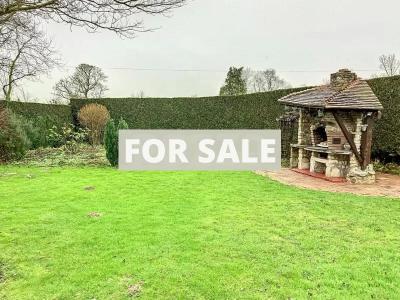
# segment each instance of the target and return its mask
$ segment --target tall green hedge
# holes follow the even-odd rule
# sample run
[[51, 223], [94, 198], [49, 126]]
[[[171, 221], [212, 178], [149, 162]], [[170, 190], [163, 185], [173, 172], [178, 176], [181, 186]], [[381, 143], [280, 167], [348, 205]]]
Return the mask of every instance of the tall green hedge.
[[377, 78], [368, 81], [374, 92], [377, 96], [384, 107], [382, 114], [382, 118], [378, 121], [377, 121], [373, 135], [373, 154], [377, 157], [385, 159], [389, 158], [394, 155], [400, 156], [400, 76], [395, 76], [391, 77]]
[[75, 118], [80, 108], [86, 104], [94, 102], [106, 106], [110, 112], [112, 118], [117, 120], [121, 117], [126, 120], [130, 128], [135, 129], [247, 129], [278, 128], [278, 124], [276, 118], [281, 115], [283, 111], [283, 107], [277, 103], [277, 99], [292, 92], [298, 91], [301, 89], [289, 89], [270, 92], [236, 96], [207, 97], [197, 98], [144, 98], [92, 99], [88, 100], [82, 99], [71, 99], [72, 113]]
[[24, 117], [28, 119], [34, 120], [38, 118], [43, 118], [47, 119], [50, 123], [54, 125], [61, 126], [64, 124], [68, 124], [72, 122], [71, 109], [70, 105], [64, 105], [44, 104], [40, 103], [20, 102], [12, 101], [7, 103], [4, 101], [0, 101], [0, 106], [6, 106], [12, 110], [15, 113]]

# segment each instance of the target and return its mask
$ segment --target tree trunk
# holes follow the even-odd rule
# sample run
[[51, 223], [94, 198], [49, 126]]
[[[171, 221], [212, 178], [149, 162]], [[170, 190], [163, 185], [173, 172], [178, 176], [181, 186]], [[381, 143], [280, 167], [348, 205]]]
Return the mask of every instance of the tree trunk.
[[6, 92], [5, 97], [5, 101], [7, 102], [11, 101], [12, 90], [12, 86], [13, 85], [9, 84], [7, 89]]

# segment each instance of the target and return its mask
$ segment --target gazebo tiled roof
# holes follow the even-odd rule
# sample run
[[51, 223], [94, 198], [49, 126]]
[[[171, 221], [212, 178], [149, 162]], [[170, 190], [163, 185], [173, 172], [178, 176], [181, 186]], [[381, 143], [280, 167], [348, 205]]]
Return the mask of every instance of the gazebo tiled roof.
[[[321, 86], [290, 94], [278, 100], [280, 102], [289, 106], [329, 109], [340, 109], [363, 110], [373, 110], [378, 111], [384, 108], [368, 84], [365, 80], [357, 79], [354, 73], [349, 73], [354, 75], [356, 78], [348, 83], [339, 82], [343, 85], [338, 89], [337, 85], [332, 83], [328, 85]], [[340, 70], [339, 72], [332, 75], [334, 80], [336, 80], [336, 74], [342, 74], [343, 71], [347, 77], [349, 70]]]

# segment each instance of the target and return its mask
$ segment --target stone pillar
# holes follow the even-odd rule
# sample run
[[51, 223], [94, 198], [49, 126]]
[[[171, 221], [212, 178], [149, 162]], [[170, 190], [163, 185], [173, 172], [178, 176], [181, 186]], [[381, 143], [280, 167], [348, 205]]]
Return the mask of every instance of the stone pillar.
[[298, 168], [299, 161], [298, 157], [299, 149], [297, 148], [291, 147], [290, 158], [290, 168]]
[[[362, 119], [362, 114], [360, 113], [358, 113], [356, 117], [354, 141], [355, 145], [356, 145], [357, 151], [360, 151], [361, 141], [362, 129], [361, 131]], [[361, 167], [355, 155], [356, 154], [352, 154], [350, 158], [350, 172], [358, 168], [362, 168]]]
[[310, 164], [310, 172], [316, 172], [316, 163], [314, 159], [316, 156], [317, 155], [313, 152], [311, 153]]
[[[375, 182], [375, 172], [372, 164], [368, 166], [364, 171], [353, 153], [350, 158], [350, 162], [349, 171], [347, 175], [347, 180], [353, 183], [364, 184], [370, 184]], [[354, 142], [358, 151], [360, 151], [362, 134], [362, 113], [358, 113], [356, 120], [356, 128], [354, 138]]]
[[339, 167], [339, 162], [335, 156], [336, 155], [330, 154], [328, 154], [328, 161], [326, 167], [326, 176], [329, 177], [341, 177], [343, 176], [341, 170], [340, 165]]
[[303, 109], [300, 109], [299, 115], [298, 126], [298, 136], [297, 141], [299, 145], [301, 145], [303, 141], [302, 135], [303, 133], [303, 120], [304, 118], [303, 113]]
[[298, 162], [298, 168], [301, 169], [309, 169], [310, 167], [310, 160], [309, 156], [308, 151], [307, 151], [303, 149], [299, 149]]

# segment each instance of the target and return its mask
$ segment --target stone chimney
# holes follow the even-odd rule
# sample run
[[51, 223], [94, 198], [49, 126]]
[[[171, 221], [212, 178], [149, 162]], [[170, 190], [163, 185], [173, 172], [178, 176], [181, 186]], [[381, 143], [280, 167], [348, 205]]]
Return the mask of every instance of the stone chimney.
[[339, 91], [342, 90], [348, 86], [349, 84], [357, 79], [357, 77], [356, 73], [354, 73], [347, 69], [340, 69], [338, 72], [331, 74], [331, 83], [330, 83], [332, 88]]

